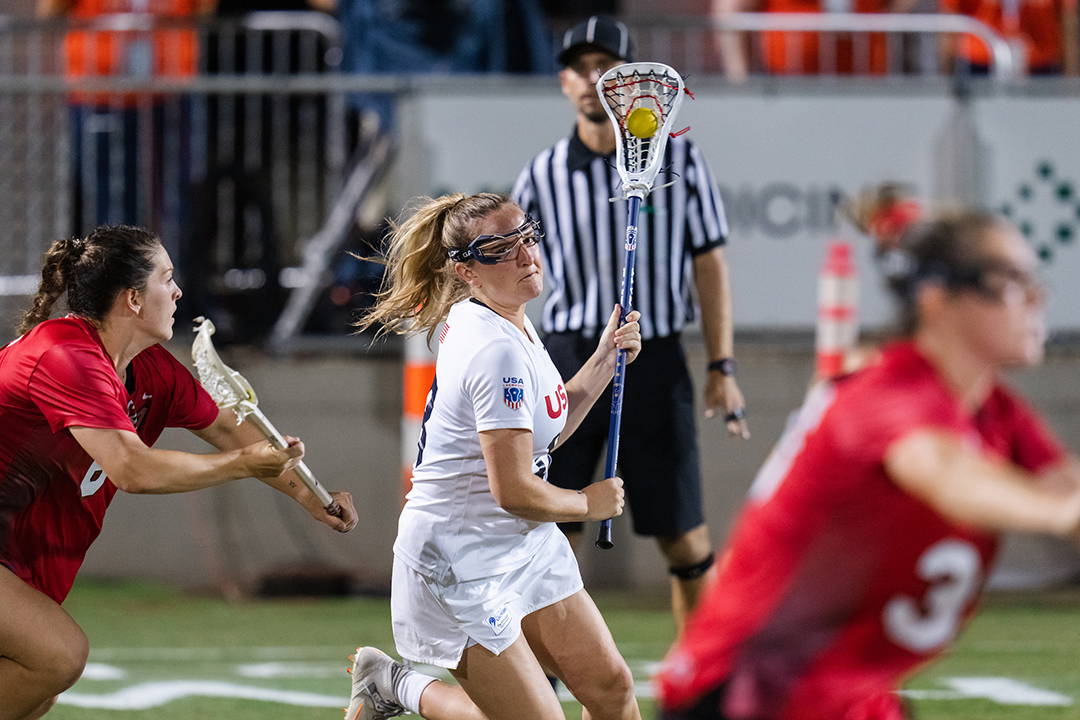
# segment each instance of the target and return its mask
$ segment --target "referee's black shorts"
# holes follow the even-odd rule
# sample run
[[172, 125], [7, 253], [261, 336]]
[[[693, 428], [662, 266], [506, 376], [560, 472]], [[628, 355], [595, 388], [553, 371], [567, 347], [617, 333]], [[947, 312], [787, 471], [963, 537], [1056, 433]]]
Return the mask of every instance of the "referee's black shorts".
[[[649, 536], [670, 536], [682, 534], [704, 523], [692, 383], [678, 335], [644, 341], [641, 353], [626, 371], [617, 474], [623, 479], [635, 534]], [[547, 480], [560, 487], [580, 490], [592, 481], [597, 468], [605, 461], [611, 409], [611, 389], [609, 385], [577, 430], [553, 454], [553, 463]], [[564, 379], [569, 381], [596, 349], [598, 338], [587, 338], [575, 333], [554, 333], [543, 339], [550, 356]], [[559, 526], [568, 532], [581, 532], [583, 523], [564, 523]]]

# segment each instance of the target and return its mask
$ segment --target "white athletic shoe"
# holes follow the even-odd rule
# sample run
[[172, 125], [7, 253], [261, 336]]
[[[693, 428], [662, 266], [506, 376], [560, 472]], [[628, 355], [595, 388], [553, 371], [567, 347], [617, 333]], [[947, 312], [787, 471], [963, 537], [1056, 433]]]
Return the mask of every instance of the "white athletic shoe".
[[384, 720], [404, 714], [406, 709], [400, 704], [394, 691], [395, 682], [399, 676], [408, 671], [405, 667], [374, 647], [362, 647], [349, 659], [354, 661], [350, 672], [352, 676], [352, 692], [351, 701], [345, 713], [345, 720]]

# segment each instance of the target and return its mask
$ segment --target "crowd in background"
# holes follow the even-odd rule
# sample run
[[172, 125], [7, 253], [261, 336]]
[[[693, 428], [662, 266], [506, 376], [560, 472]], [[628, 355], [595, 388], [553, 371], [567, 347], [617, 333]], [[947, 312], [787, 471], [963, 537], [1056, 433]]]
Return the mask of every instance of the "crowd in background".
[[[441, 0], [434, 2], [375, 0], [73, 0], [39, 0], [38, 14], [86, 19], [108, 13], [146, 13], [169, 18], [217, 15], [230, 18], [247, 12], [317, 10], [336, 16], [341, 25], [344, 73], [555, 73], [551, 42], [574, 23], [593, 14], [610, 14], [641, 25], [677, 17], [698, 17], [704, 26], [733, 12], [796, 13], [955, 13], [978, 19], [1007, 41], [1031, 75], [1080, 73], [1080, 45], [1076, 0], [693, 0], [659, 10], [645, 3], [605, 0], [576, 3], [554, 0]], [[851, 73], [855, 54], [867, 53], [870, 73], [886, 72], [886, 39], [883, 33], [872, 33], [867, 48], [859, 48], [860, 41], [842, 33], [824, 38], [816, 32], [764, 32], [753, 43], [716, 41], [725, 74], [739, 80], [750, 71], [783, 74]], [[192, 46], [189, 39], [166, 48], [158, 40], [156, 69], [148, 54], [140, 63], [122, 52], [114, 55], [130, 61], [124, 66], [98, 64], [97, 74], [145, 72], [185, 73], [191, 64]], [[986, 71], [991, 59], [987, 46], [972, 35], [940, 41], [941, 68], [961, 67], [977, 74]], [[827, 45], [835, 58], [824, 67], [820, 56]]]

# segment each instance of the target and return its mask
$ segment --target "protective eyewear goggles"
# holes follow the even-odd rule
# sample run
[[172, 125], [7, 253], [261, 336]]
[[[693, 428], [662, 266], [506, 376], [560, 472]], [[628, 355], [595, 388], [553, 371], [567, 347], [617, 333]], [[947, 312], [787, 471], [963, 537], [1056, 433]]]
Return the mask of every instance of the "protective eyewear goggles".
[[482, 264], [491, 265], [517, 257], [519, 245], [530, 246], [537, 244], [544, 235], [538, 222], [526, 214], [524, 223], [511, 232], [502, 234], [487, 234], [478, 236], [465, 248], [456, 248], [448, 250], [448, 256], [456, 262], [468, 262], [471, 258]]
[[994, 263], [964, 267], [953, 270], [947, 279], [947, 284], [954, 289], [970, 290], [987, 301], [1014, 304], [1026, 302], [1043, 302], [1045, 298], [1045, 288], [1043, 280], [1037, 275], [1011, 266]]

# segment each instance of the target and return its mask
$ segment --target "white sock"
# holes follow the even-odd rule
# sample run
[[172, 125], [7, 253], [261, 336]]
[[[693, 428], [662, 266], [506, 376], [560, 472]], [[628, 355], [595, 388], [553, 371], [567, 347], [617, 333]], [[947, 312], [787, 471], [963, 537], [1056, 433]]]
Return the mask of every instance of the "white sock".
[[394, 692], [399, 702], [406, 710], [417, 715], [420, 715], [420, 700], [423, 692], [436, 678], [410, 670], [400, 677], [394, 688]]

